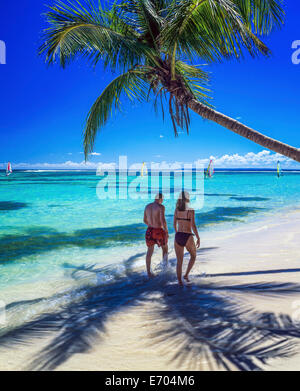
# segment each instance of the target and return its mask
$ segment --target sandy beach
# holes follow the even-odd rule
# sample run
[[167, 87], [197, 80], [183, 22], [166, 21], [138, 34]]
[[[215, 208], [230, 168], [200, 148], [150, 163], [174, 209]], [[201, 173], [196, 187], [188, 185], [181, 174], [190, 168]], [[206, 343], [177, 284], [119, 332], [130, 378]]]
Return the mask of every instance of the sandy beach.
[[[89, 306], [77, 308], [76, 299], [72, 298], [73, 302], [73, 309], [93, 323], [87, 335], [73, 335], [59, 339], [60, 329], [45, 333], [37, 328], [33, 334], [24, 332], [20, 339], [16, 333], [7, 339], [7, 347], [1, 347], [1, 370], [17, 370], [28, 369], [28, 364], [37, 359], [32, 369], [79, 370], [157, 370], [224, 369], [221, 364], [219, 367], [209, 351], [199, 354], [199, 345], [205, 345], [205, 339], [212, 341], [205, 331], [211, 328], [210, 309], [213, 309], [214, 322], [226, 322], [244, 318], [243, 322], [249, 322], [258, 315], [274, 319], [282, 314], [289, 315], [296, 326], [300, 320], [299, 260], [300, 246], [300, 208], [290, 211], [286, 211], [262, 218], [254, 223], [241, 225], [238, 229], [216, 233], [201, 233], [201, 248], [198, 254], [196, 266], [191, 275], [192, 282], [191, 286], [180, 289], [175, 282], [175, 263], [173, 245], [170, 250], [170, 266], [168, 272], [162, 273], [149, 283], [139, 275], [126, 277], [132, 281], [127, 287], [125, 280], [126, 275], [116, 281], [115, 285], [102, 288], [100, 301], [92, 302], [93, 292], [89, 297]], [[259, 363], [260, 368], [266, 370], [300, 370], [300, 347], [299, 338], [292, 338], [290, 345], [291, 353], [269, 359], [266, 364]], [[138, 273], [143, 270], [143, 256], [137, 261], [134, 273]], [[193, 334], [197, 329], [196, 322], [202, 329], [202, 340]], [[154, 259], [154, 265], [158, 266], [160, 255], [157, 250]], [[62, 307], [70, 300], [66, 296], [60, 303]], [[36, 318], [32, 308], [27, 320]], [[125, 298], [119, 306], [119, 290]], [[199, 320], [199, 313], [207, 308], [207, 313]], [[47, 298], [48, 291], [44, 286], [43, 296]], [[228, 327], [239, 328], [239, 323], [233, 326], [229, 322]], [[227, 309], [228, 300], [234, 305]], [[81, 346], [72, 342], [82, 340]], [[252, 338], [244, 334], [245, 341]], [[93, 311], [99, 314], [92, 319]], [[84, 316], [84, 311], [88, 309], [88, 316]], [[219, 299], [225, 301], [215, 305]], [[229, 369], [236, 369], [229, 363]], [[193, 305], [189, 309], [189, 299]], [[35, 307], [38, 314], [38, 302]], [[68, 324], [71, 329], [75, 324]], [[70, 319], [76, 321], [76, 316]], [[186, 308], [187, 314], [183, 315]]]

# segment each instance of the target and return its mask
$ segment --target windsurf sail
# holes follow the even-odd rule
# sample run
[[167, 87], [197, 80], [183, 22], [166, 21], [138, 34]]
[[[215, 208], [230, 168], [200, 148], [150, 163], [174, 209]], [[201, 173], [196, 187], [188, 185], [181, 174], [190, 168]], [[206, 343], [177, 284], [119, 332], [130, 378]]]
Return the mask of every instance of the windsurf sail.
[[214, 167], [213, 160], [211, 159], [209, 164], [205, 173], [205, 176], [210, 178], [213, 177], [214, 173]]
[[277, 177], [283, 176], [282, 175], [282, 173], [281, 164], [279, 160], [277, 163]]
[[145, 162], [143, 162], [141, 171], [141, 175], [142, 177], [147, 175], [148, 174], [147, 167]]
[[12, 167], [10, 162], [8, 162], [6, 171], [6, 175], [9, 176], [12, 172]]

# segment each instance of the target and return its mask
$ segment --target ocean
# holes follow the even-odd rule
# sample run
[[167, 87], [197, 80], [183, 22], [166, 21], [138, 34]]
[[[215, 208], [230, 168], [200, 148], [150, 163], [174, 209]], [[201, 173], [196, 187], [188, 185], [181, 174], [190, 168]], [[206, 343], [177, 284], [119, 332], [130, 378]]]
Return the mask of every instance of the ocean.
[[[103, 179], [94, 172], [64, 171], [16, 171], [9, 178], [2, 172], [0, 178], [0, 300], [6, 290], [24, 286], [43, 286], [49, 282], [60, 287], [79, 284], [78, 272], [92, 268], [100, 271], [91, 277], [91, 281], [101, 283], [110, 278], [111, 270], [118, 270], [127, 261], [134, 260], [143, 265], [145, 248], [144, 240], [145, 228], [143, 221], [143, 210], [149, 199], [99, 199], [99, 184]], [[196, 221], [200, 235], [207, 232], [227, 231], [281, 210], [294, 207], [300, 200], [300, 172], [286, 172], [278, 179], [275, 172], [261, 171], [228, 171], [224, 170], [215, 172], [214, 177], [203, 181], [199, 193], [202, 198], [196, 213]], [[173, 250], [172, 231], [176, 192], [180, 188], [175, 184], [174, 198], [165, 199], [166, 217], [171, 235], [170, 250]], [[144, 195], [149, 194], [145, 184]], [[143, 183], [139, 191], [143, 193]]]

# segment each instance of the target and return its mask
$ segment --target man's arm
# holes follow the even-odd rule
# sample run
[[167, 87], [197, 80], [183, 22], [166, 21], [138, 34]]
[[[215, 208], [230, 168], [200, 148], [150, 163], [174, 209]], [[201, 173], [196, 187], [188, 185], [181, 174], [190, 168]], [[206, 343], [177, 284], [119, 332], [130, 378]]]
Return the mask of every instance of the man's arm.
[[164, 229], [168, 236], [168, 229], [165, 217], [165, 208], [162, 204], [161, 207], [161, 223]]
[[149, 226], [147, 218], [146, 209], [145, 207], [144, 214], [144, 220], [143, 220], [146, 225]]

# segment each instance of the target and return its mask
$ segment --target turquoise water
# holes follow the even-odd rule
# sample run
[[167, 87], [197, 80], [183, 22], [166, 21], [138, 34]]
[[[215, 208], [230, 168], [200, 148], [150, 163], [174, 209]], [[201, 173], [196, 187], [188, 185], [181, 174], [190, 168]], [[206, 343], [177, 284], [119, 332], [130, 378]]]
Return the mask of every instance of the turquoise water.
[[[103, 266], [113, 264], [117, 265], [138, 253], [142, 256], [145, 227], [143, 223], [143, 209], [148, 200], [118, 200], [114, 199], [100, 200], [97, 196], [97, 187], [102, 179], [93, 172], [16, 172], [8, 178], [1, 172], [0, 181], [0, 288], [19, 284], [69, 278], [68, 269], [72, 264], [77, 267], [93, 264]], [[269, 213], [300, 203], [300, 173], [288, 173], [278, 179], [274, 173], [217, 172], [213, 178], [204, 181], [204, 207], [196, 211], [196, 218], [200, 233], [206, 231], [229, 229], [259, 218], [264, 214]], [[173, 214], [175, 203], [174, 199], [165, 200], [167, 221], [171, 232]]]

